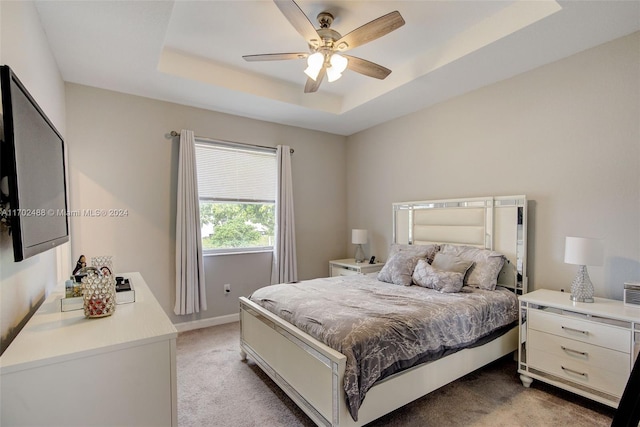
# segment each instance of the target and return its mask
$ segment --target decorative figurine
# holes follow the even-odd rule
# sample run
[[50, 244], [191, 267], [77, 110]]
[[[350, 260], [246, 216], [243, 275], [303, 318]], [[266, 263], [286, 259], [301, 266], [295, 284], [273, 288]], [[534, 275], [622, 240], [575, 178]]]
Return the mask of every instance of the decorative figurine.
[[73, 275], [76, 275], [77, 272], [83, 268], [86, 267], [86, 259], [84, 255], [81, 255], [78, 260], [75, 268], [73, 271]]

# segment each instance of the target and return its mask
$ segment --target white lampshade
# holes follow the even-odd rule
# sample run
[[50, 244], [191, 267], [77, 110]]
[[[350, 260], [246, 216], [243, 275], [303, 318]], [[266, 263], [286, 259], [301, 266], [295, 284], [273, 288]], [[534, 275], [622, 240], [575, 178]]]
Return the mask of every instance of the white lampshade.
[[352, 232], [352, 243], [355, 244], [366, 244], [367, 242], [368, 237], [368, 233], [366, 229], [353, 229]]
[[331, 56], [330, 62], [332, 66], [332, 68], [335, 68], [337, 72], [342, 73], [347, 67], [348, 63], [348, 59], [345, 57], [336, 53]]
[[336, 53], [331, 56], [330, 63], [331, 67], [327, 69], [327, 77], [329, 82], [332, 82], [338, 79], [342, 76], [342, 72], [347, 68], [348, 63], [348, 59], [345, 57]]
[[311, 78], [315, 81], [324, 63], [324, 56], [321, 52], [316, 52], [312, 54], [307, 58], [308, 67], [303, 71]]
[[328, 82], [333, 82], [339, 79], [342, 75], [342, 74], [336, 71], [334, 67], [330, 67], [326, 70], [327, 78]]
[[564, 262], [569, 264], [582, 265], [599, 266], [603, 264], [604, 252], [604, 246], [603, 241], [599, 239], [576, 237], [566, 237], [565, 246], [565, 255]]

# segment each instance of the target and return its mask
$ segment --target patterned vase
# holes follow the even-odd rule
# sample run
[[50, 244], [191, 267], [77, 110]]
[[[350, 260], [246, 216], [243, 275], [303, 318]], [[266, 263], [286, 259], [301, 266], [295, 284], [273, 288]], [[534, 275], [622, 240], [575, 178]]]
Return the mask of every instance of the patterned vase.
[[84, 313], [87, 318], [94, 318], [110, 316], [115, 311], [116, 305], [115, 276], [111, 275], [104, 275], [101, 271], [94, 267], [87, 267], [86, 270], [87, 275], [82, 278], [83, 300]]

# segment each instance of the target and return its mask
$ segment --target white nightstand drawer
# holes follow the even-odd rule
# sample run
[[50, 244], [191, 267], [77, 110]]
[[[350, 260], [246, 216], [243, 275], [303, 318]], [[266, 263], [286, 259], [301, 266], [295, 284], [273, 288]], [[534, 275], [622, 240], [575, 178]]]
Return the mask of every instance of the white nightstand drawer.
[[570, 360], [564, 356], [558, 356], [548, 353], [536, 348], [529, 349], [529, 365], [534, 368], [556, 376], [560, 378], [617, 396], [621, 396], [627, 381], [628, 375], [615, 372], [592, 366], [586, 363]]
[[530, 310], [528, 321], [529, 323], [529, 328], [592, 344], [626, 353], [630, 353], [631, 337], [631, 331], [617, 327], [549, 312], [544, 312], [540, 310]]
[[384, 265], [383, 263], [377, 263], [371, 264], [367, 262], [358, 263], [353, 259], [344, 259], [340, 260], [333, 260], [329, 262], [329, 267], [330, 276], [347, 276], [359, 274], [367, 274], [380, 271]]
[[355, 270], [351, 270], [343, 267], [332, 265], [331, 268], [331, 276], [348, 276], [355, 275], [359, 274], [359, 272]]
[[629, 358], [629, 354], [583, 342], [554, 335], [534, 330], [529, 330], [528, 341], [529, 348], [538, 350], [563, 358], [569, 363], [577, 362], [583, 364], [599, 369], [603, 369], [620, 374], [626, 378], [630, 373]]

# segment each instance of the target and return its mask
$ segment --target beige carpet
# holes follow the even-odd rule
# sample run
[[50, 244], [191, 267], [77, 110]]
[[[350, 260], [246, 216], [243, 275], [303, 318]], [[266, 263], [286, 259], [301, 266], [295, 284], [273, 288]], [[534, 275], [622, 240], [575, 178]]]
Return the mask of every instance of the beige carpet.
[[[314, 426], [309, 418], [251, 361], [242, 362], [239, 355], [239, 323], [234, 323], [181, 333], [177, 341], [178, 419], [179, 427], [198, 426], [231, 426], [235, 427], [254, 426]], [[464, 377], [371, 423], [370, 427], [431, 426], [573, 426], [610, 426], [614, 409], [536, 381], [529, 390], [524, 388], [518, 378], [515, 361], [510, 357], [506, 357]]]

